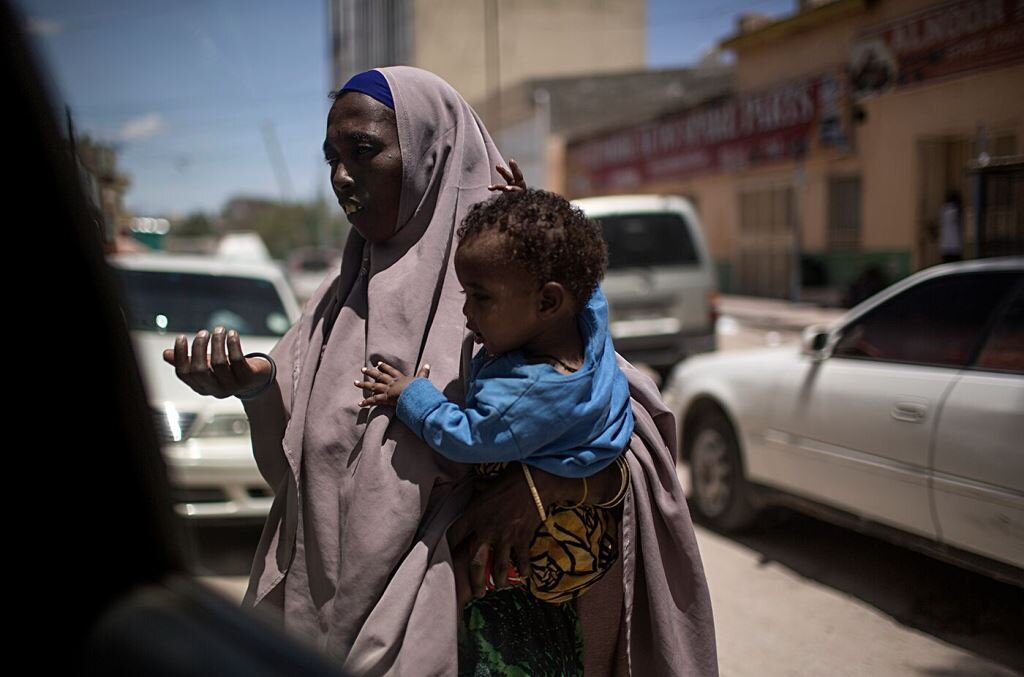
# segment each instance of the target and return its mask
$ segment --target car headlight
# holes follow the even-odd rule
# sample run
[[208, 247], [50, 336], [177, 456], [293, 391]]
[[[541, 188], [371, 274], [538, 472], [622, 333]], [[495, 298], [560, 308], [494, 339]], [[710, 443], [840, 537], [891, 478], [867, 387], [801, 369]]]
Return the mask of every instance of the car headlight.
[[172, 402], [166, 402], [159, 408], [153, 411], [153, 420], [156, 431], [162, 443], [174, 443], [183, 441], [188, 437], [196, 417], [196, 412], [180, 412]]
[[193, 437], [205, 438], [216, 437], [228, 437], [249, 436], [249, 422], [245, 414], [220, 414], [212, 417], [199, 427]]

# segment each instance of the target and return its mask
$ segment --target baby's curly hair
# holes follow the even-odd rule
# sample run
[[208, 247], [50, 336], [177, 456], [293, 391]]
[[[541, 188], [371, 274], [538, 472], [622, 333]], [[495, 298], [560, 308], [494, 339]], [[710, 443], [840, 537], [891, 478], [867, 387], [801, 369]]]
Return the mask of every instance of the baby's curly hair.
[[578, 308], [582, 308], [596, 289], [607, 268], [607, 249], [598, 224], [585, 216], [582, 211], [557, 194], [537, 189], [527, 189], [520, 191], [505, 192], [489, 200], [476, 204], [466, 216], [457, 232], [460, 247], [484, 232], [496, 231], [505, 235], [503, 245], [507, 256], [518, 263], [541, 284], [556, 282], [564, 286], [575, 300]]

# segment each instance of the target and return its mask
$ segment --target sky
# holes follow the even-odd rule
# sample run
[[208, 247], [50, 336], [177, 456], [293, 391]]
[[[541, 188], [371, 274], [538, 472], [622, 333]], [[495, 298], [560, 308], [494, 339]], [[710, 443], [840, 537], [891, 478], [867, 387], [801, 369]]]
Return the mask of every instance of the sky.
[[[238, 195], [306, 200], [331, 191], [321, 150], [330, 84], [324, 0], [273, 2], [266, 0], [92, 0], [87, 3], [68, 0], [15, 0], [50, 77], [55, 98], [70, 109], [77, 133], [110, 143], [118, 149], [119, 168], [132, 178], [125, 205], [137, 215], [176, 216], [199, 210], [218, 212], [228, 198]], [[648, 0], [647, 61], [652, 68], [691, 64], [735, 28], [735, 15], [749, 10], [777, 16], [792, 11], [796, 0]]]

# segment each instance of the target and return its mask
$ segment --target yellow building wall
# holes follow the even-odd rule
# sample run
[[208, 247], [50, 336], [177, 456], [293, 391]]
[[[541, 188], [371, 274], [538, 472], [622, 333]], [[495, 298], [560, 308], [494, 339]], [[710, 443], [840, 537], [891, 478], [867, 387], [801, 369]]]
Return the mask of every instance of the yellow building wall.
[[[923, 190], [925, 175], [938, 171], [923, 161], [922, 143], [951, 140], [959, 144], [957, 153], [945, 159], [944, 183], [955, 182], [962, 190], [965, 202], [964, 220], [967, 237], [973, 213], [967, 162], [974, 157], [976, 135], [981, 128], [991, 143], [998, 137], [1015, 139], [1011, 153], [1024, 154], [1024, 68], [1024, 64], [964, 74], [890, 91], [859, 102], [847, 101], [847, 132], [851, 145], [848, 153], [819, 144], [816, 127], [803, 161], [788, 161], [743, 171], [646, 184], [638, 192], [678, 194], [694, 198], [701, 216], [711, 252], [725, 274], [738, 263], [740, 247], [740, 196], [743, 192], [777, 186], [793, 185], [800, 251], [825, 263], [834, 285], [841, 288], [865, 265], [878, 262], [896, 277], [936, 262], [936, 243], [925, 243], [925, 230], [937, 216], [937, 205], [945, 189]], [[738, 95], [766, 90], [803, 77], [844, 73], [851, 46], [862, 31], [938, 4], [932, 0], [909, 0], [871, 3], [839, 0], [842, 16], [767, 41], [735, 42]], [[829, 194], [831, 178], [858, 176], [861, 182], [860, 252], [828, 252], [828, 233], [830, 214]], [[864, 115], [862, 122], [853, 122], [852, 112], [859, 107]]]
[[918, 141], [937, 137], [961, 137], [973, 145], [979, 125], [990, 139], [1009, 133], [1016, 137], [1016, 152], [1020, 153], [1024, 135], [1024, 64], [1012, 67], [988, 71], [930, 85], [923, 85], [883, 95], [862, 103], [868, 118], [857, 130], [857, 148], [863, 164], [863, 247], [868, 248], [910, 247], [915, 244], [917, 221], [928, 216], [917, 212], [921, 165], [918, 161]]

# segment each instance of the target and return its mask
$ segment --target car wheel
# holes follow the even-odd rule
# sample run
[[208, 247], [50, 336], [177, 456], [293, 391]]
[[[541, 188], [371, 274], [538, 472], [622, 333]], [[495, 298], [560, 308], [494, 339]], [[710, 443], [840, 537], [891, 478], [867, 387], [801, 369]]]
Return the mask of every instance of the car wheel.
[[733, 427], [722, 412], [716, 409], [707, 409], [695, 418], [691, 434], [687, 434], [692, 506], [696, 514], [706, 523], [726, 531], [740, 530], [749, 526], [753, 522], [757, 512], [752, 501], [753, 491], [745, 479], [738, 445]]

